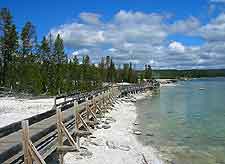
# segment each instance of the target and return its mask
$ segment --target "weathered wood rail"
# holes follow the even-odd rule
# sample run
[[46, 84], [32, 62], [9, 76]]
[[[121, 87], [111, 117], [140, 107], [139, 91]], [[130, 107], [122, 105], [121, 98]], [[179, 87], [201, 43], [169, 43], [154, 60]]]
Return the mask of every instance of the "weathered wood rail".
[[[62, 96], [55, 97], [53, 109], [44, 113], [36, 115], [25, 120], [11, 124], [0, 129], [0, 163], [8, 164], [9, 163], [18, 164], [22, 163], [29, 164], [33, 162], [42, 164], [46, 162], [43, 160], [56, 151], [59, 155], [59, 161], [63, 164], [63, 154], [68, 151], [79, 151], [80, 146], [79, 143], [79, 138], [83, 136], [91, 135], [91, 125], [94, 125], [97, 120], [96, 115], [105, 111], [112, 103], [114, 98], [116, 97], [125, 95], [129, 93], [134, 93], [141, 92], [147, 89], [153, 89], [155, 84], [149, 84], [147, 85], [142, 85], [122, 86], [99, 90], [88, 93], [78, 93]], [[65, 140], [69, 142], [70, 146], [65, 146], [64, 144]]]

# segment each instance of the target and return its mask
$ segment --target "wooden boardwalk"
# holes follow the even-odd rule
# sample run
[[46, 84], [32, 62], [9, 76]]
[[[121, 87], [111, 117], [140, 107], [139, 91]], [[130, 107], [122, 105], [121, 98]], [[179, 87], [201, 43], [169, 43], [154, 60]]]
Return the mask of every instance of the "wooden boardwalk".
[[[141, 92], [147, 89], [151, 89], [155, 86], [151, 84], [152, 85], [143, 85], [123, 86], [95, 91], [81, 94], [77, 93], [65, 96], [59, 96], [55, 98], [55, 104], [52, 110], [46, 112], [26, 119], [20, 122], [17, 122], [2, 128], [0, 128], [0, 163], [8, 164], [10, 163], [17, 164], [22, 163], [29, 164], [33, 162], [42, 164], [46, 162], [43, 160], [57, 150], [60, 163], [63, 163], [63, 154], [69, 151], [79, 151], [79, 137], [90, 135], [92, 131], [91, 127], [97, 122], [97, 118], [96, 114], [100, 114], [106, 111], [112, 103], [114, 98], [132, 93]], [[65, 146], [63, 142], [68, 141], [69, 145]]]

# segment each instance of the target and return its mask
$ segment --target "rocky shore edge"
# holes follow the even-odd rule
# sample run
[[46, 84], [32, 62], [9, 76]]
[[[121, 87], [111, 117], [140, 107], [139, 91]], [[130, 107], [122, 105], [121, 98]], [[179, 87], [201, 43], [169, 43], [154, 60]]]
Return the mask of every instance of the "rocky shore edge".
[[113, 103], [111, 112], [105, 114], [104, 118], [99, 118], [100, 124], [96, 126], [96, 127], [92, 135], [87, 138], [81, 138], [80, 142], [82, 147], [80, 152], [72, 152], [65, 154], [64, 158], [65, 164], [85, 164], [89, 163], [96, 164], [161, 164], [165, 163], [158, 157], [158, 152], [154, 149], [148, 146], [144, 146], [137, 140], [136, 135], [141, 135], [142, 132], [134, 127], [138, 124], [136, 121], [137, 116], [135, 102], [140, 99], [142, 99], [146, 96], [150, 96], [151, 92], [147, 92], [122, 98], [119, 98]]

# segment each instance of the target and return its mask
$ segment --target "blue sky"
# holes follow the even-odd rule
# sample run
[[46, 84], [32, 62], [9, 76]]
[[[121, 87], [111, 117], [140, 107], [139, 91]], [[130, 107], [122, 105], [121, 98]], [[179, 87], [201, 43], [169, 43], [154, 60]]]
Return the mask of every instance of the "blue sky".
[[19, 29], [21, 29], [26, 21], [30, 20], [34, 23], [38, 30], [37, 31], [40, 38], [47, 34], [51, 28], [58, 26], [62, 24], [71, 22], [82, 12], [87, 12], [98, 13], [104, 15], [104, 20], [109, 20], [115, 14], [120, 10], [133, 11], [151, 12], [166, 13], [170, 13], [174, 14], [174, 19], [180, 19], [185, 18], [191, 15], [194, 16], [201, 16], [203, 13], [207, 15], [208, 0], [188, 0], [184, 1], [178, 0], [170, 0], [167, 2], [164, 0], [63, 0], [54, 0], [54, 4], [52, 0], [18, 0], [20, 1], [12, 0], [0, 0], [0, 6], [9, 8], [13, 15], [16, 23]]
[[131, 61], [137, 64], [150, 64], [154, 67], [161, 68], [176, 68], [180, 69], [191, 68], [225, 68], [225, 62], [221, 62], [225, 57], [225, 33], [224, 35], [225, 27], [225, 0], [166, 0], [63, 0], [56, 0], [52, 1], [48, 0], [22, 0], [18, 1], [6, 0], [0, 0], [0, 7], [5, 7], [9, 8], [13, 15], [15, 23], [19, 32], [26, 21], [30, 20], [36, 27], [39, 41], [44, 36], [51, 32], [54, 36], [59, 33], [64, 39], [67, 51], [71, 55], [80, 55], [89, 54], [93, 60], [97, 62], [101, 56], [110, 55], [119, 63]]

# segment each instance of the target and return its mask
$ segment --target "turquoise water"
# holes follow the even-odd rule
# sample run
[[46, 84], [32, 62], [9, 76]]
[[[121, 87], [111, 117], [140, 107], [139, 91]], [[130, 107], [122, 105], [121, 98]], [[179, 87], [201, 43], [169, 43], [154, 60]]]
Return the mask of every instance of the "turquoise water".
[[[214, 78], [212, 79], [201, 79], [186, 81], [181, 81], [177, 83], [177, 86], [173, 87], [163, 87], [158, 91], [154, 92], [153, 96], [137, 102], [137, 107], [139, 127], [143, 131], [143, 135], [137, 138], [145, 145], [149, 145], [153, 146], [159, 151], [163, 158], [173, 163], [180, 164], [225, 164], [225, 78]], [[205, 88], [205, 90], [200, 90], [200, 88]]]

